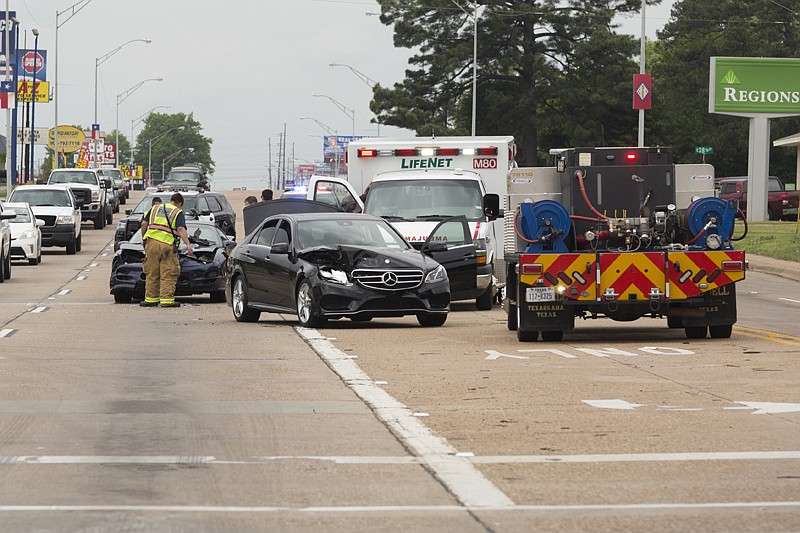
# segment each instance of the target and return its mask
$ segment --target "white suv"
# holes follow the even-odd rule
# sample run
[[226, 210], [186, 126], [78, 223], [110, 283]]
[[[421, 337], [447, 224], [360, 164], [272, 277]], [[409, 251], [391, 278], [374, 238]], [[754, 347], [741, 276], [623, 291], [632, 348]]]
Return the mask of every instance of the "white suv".
[[4, 207], [2, 202], [0, 202], [0, 284], [11, 277], [11, 262], [10, 258], [11, 236], [10, 226], [8, 220], [16, 218], [16, 213], [12, 211], [4, 211]]
[[22, 185], [16, 187], [9, 198], [9, 202], [25, 202], [29, 204], [36, 218], [46, 222], [41, 228], [43, 247], [64, 246], [67, 254], [74, 254], [81, 249], [81, 203], [76, 199], [69, 185]]

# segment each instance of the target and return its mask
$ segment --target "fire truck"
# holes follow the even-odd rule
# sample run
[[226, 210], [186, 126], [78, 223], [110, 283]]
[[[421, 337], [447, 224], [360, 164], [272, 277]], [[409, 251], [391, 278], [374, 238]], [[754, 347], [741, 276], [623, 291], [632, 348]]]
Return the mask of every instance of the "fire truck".
[[687, 338], [729, 338], [737, 318], [735, 284], [744, 279], [747, 267], [744, 251], [734, 249], [734, 243], [746, 235], [746, 231], [736, 237], [734, 219], [739, 212], [737, 199], [723, 200], [714, 196], [714, 168], [710, 165], [675, 165], [670, 147], [602, 148], [553, 149], [556, 167], [517, 168], [510, 173], [505, 221], [507, 282], [504, 304], [508, 329], [517, 333], [518, 341], [561, 341], [565, 331], [573, 330], [576, 317], [585, 319], [606, 318], [618, 321], [631, 321], [646, 317], [665, 320], [669, 328], [683, 328]]

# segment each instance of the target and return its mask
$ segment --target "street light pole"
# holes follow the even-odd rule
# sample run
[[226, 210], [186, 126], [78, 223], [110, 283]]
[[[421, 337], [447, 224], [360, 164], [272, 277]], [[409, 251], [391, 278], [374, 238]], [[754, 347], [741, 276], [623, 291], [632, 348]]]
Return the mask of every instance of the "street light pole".
[[[31, 107], [31, 127], [30, 134], [31, 132], [30, 147], [30, 159], [29, 168], [31, 175], [31, 180], [33, 180], [34, 174], [34, 166], [35, 162], [34, 153], [34, 139], [35, 117], [36, 83], [36, 78], [34, 73], [32, 90]], [[32, 32], [34, 36], [34, 62], [36, 62], [38, 57], [38, 41], [39, 33], [38, 29], [33, 29]]]
[[[80, 0], [68, 8], [60, 12], [56, 11], [55, 37], [54, 78], [54, 117], [55, 125], [54, 130], [53, 155], [53, 168], [58, 169], [60, 163], [58, 153], [59, 139], [58, 129], [59, 125], [58, 114], [58, 95], [59, 91], [58, 76], [58, 29], [62, 26], [89, 4], [93, 0]], [[59, 17], [68, 12], [70, 12], [69, 16], [59, 24]]]
[[328, 99], [348, 116], [352, 119], [352, 136], [355, 137], [355, 111], [352, 109], [345, 106], [341, 103], [333, 98], [327, 95], [317, 94], [313, 94], [312, 97], [322, 97]]
[[478, 15], [477, 17], [478, 6], [477, 2], [473, 4], [473, 11], [471, 14], [467, 11], [455, 0], [451, 0], [458, 8], [473, 19], [473, 66], [472, 89], [472, 108], [471, 131], [473, 138], [476, 134], [476, 90], [477, 68], [477, 40], [478, 38], [477, 27]]
[[172, 154], [166, 158], [162, 159], [162, 178], [165, 172], [165, 163], [170, 161], [180, 154], [181, 153], [188, 150], [189, 152], [193, 152], [194, 148], [192, 147], [188, 147], [190, 148], [183, 148]]
[[[171, 132], [177, 130], [184, 130], [186, 126], [178, 126], [170, 129], [154, 138], [149, 139], [148, 161], [148, 165], [147, 176], [149, 181], [151, 173], [152, 151], [152, 145], [159, 140]], [[162, 175], [162, 181], [163, 179], [163, 173]]]
[[[379, 84], [370, 78], [365, 74], [351, 66], [347, 64], [331, 63], [328, 66], [333, 67], [341, 66], [347, 68], [372, 89]], [[380, 121], [376, 114], [377, 136], [380, 136]]]
[[118, 139], [119, 141], [119, 105], [140, 87], [148, 81], [156, 81], [161, 82], [164, 78], [150, 78], [142, 81], [132, 87], [126, 91], [117, 95], [116, 110], [116, 136], [115, 141], [116, 145], [115, 156], [115, 166], [119, 166], [119, 156], [120, 150]]
[[[136, 42], [143, 42], [146, 44], [152, 43], [150, 39], [133, 39], [119, 46], [105, 55], [96, 58], [94, 77], [94, 124], [98, 124], [98, 76], [99, 66], [127, 45]], [[96, 130], [92, 128], [94, 140], [94, 166], [97, 167], [97, 140], [94, 134]]]

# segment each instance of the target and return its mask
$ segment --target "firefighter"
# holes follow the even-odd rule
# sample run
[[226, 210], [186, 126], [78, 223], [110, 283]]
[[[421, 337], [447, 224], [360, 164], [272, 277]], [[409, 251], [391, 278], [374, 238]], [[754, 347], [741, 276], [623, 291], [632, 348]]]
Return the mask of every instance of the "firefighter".
[[180, 265], [177, 251], [180, 238], [187, 246], [188, 255], [192, 255], [193, 251], [187, 234], [185, 216], [181, 208], [184, 200], [180, 193], [173, 193], [168, 204], [156, 204], [143, 216], [141, 228], [145, 253], [143, 268], [146, 278], [145, 299], [139, 305], [143, 307], [180, 307], [179, 303], [174, 301], [174, 296], [177, 280], [180, 274]]

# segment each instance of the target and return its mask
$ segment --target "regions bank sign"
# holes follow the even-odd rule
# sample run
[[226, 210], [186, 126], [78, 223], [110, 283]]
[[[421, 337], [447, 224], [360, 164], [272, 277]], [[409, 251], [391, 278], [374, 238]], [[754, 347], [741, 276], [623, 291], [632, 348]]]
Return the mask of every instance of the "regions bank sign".
[[710, 57], [709, 113], [741, 114], [784, 114], [791, 115], [800, 114], [800, 59], [784, 58], [756, 58]]

